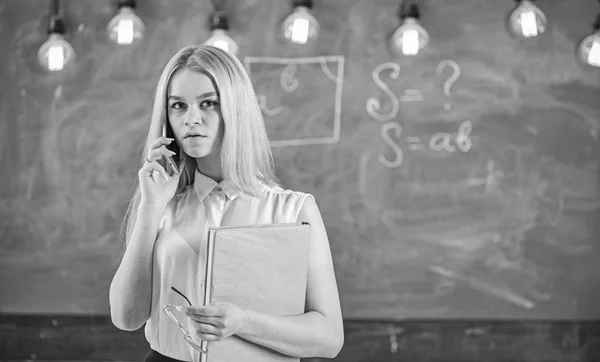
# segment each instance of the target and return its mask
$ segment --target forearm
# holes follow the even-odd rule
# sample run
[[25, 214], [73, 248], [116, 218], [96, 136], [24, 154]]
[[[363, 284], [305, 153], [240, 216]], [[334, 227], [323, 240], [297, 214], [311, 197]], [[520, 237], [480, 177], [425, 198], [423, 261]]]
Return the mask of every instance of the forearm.
[[152, 286], [152, 262], [154, 245], [164, 208], [154, 207], [142, 204], [139, 208], [137, 219], [122, 260], [111, 283], [109, 294], [111, 315], [113, 322], [118, 328], [126, 330], [137, 330], [146, 322], [150, 315]]
[[343, 343], [343, 330], [339, 330], [334, 323], [318, 312], [313, 311], [294, 316], [278, 316], [260, 313], [253, 311], [247, 311], [248, 317], [247, 323], [238, 336], [252, 342], [277, 351], [288, 356], [303, 358], [316, 356], [333, 358], [337, 355]]

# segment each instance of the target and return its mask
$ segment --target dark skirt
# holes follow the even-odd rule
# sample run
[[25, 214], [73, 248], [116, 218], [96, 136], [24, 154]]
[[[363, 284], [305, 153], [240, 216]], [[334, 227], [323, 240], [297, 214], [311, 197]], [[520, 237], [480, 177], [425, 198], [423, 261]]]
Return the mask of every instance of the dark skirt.
[[163, 355], [152, 349], [149, 355], [146, 359], [145, 362], [182, 362], [184, 361], [177, 360]]

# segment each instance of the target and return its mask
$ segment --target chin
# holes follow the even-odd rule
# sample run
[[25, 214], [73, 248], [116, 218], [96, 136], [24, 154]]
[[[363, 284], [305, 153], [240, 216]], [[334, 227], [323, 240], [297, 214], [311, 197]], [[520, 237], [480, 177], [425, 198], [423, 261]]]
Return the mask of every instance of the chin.
[[202, 158], [207, 156], [213, 153], [208, 150], [206, 150], [195, 148], [194, 149], [188, 150], [184, 150], [184, 151], [189, 157], [196, 158]]

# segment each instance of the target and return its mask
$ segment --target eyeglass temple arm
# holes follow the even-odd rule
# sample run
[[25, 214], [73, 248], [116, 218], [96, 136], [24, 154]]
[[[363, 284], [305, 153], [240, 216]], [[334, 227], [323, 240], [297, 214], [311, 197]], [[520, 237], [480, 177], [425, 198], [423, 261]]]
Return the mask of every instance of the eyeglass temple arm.
[[171, 286], [171, 289], [180, 295], [187, 301], [190, 306], [192, 306], [192, 305], [188, 298], [182, 293], [175, 288], [176, 287]]

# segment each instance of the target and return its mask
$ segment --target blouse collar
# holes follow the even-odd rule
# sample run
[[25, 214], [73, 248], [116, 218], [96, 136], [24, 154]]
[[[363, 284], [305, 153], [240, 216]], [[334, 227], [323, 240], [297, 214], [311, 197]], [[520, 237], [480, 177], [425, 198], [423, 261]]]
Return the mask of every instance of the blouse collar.
[[196, 166], [195, 171], [194, 189], [201, 202], [213, 189], [222, 190], [229, 199], [233, 200], [239, 196], [240, 192], [234, 187], [233, 183], [229, 180], [224, 180], [219, 183], [207, 176], [201, 173]]

